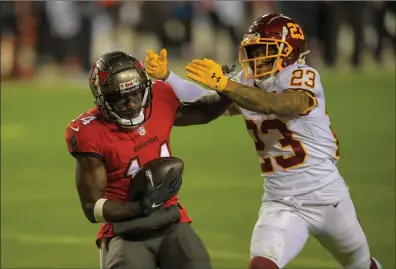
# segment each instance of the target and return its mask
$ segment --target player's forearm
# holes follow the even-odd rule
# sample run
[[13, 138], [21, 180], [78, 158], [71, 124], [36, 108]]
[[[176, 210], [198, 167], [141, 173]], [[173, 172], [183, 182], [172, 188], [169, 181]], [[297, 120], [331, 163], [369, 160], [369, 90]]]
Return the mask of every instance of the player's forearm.
[[84, 212], [86, 216], [92, 223], [110, 222], [115, 222], [133, 219], [134, 218], [142, 217], [143, 215], [140, 205], [136, 202], [126, 202], [107, 199], [100, 199], [94, 203], [88, 203], [83, 205]]
[[194, 102], [188, 103], [184, 103], [177, 113], [176, 118], [174, 125], [177, 126], [184, 126], [193, 125], [206, 124], [219, 117], [227, 110], [232, 103], [227, 97], [216, 94], [215, 95], [205, 96], [201, 98]]
[[204, 119], [205, 119], [203, 123], [204, 124], [208, 123], [216, 119], [225, 113], [232, 103], [230, 99], [229, 99], [223, 95], [219, 95], [215, 95], [205, 96], [201, 97], [195, 105], [196, 105], [195, 109], [196, 109], [202, 114]]
[[107, 200], [104, 205], [103, 211], [103, 215], [107, 222], [114, 222], [127, 220], [143, 216], [143, 214], [140, 206], [139, 203], [135, 202], [126, 202], [111, 200]]
[[226, 88], [221, 92], [241, 107], [251, 111], [268, 114], [275, 114], [281, 116], [292, 116], [300, 114], [307, 110], [310, 106], [310, 101], [308, 96], [304, 93], [296, 91], [290, 91], [279, 93], [268, 92], [262, 89], [256, 87], [252, 87], [228, 80]]
[[204, 88], [196, 84], [183, 79], [179, 77], [171, 71], [168, 76], [164, 81], [172, 86], [173, 89], [176, 95], [181, 102], [191, 102], [205, 95], [208, 95], [213, 94]]

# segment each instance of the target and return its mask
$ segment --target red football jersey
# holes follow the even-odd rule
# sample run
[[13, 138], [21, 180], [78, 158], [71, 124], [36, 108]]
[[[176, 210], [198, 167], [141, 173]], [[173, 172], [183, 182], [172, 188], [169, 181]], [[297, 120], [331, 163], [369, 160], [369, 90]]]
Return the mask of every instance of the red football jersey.
[[[65, 136], [67, 144], [68, 150], [72, 155], [77, 152], [81, 152], [101, 159], [106, 166], [107, 174], [107, 185], [105, 194], [105, 198], [125, 201], [129, 185], [133, 183], [133, 176], [142, 165], [156, 158], [171, 156], [170, 143], [170, 135], [171, 131], [179, 105], [179, 101], [170, 85], [163, 82], [158, 81], [153, 84], [153, 91], [152, 110], [151, 117], [143, 124], [137, 128], [131, 129], [119, 128], [116, 124], [106, 121], [100, 112], [97, 108], [92, 109], [87, 112], [82, 114], [68, 125]], [[97, 238], [97, 242], [101, 238], [113, 236], [113, 232], [110, 224], [106, 223], [101, 225]], [[181, 216], [181, 222], [192, 222], [184, 209], [180, 209]], [[178, 196], [175, 196], [164, 205], [169, 206], [178, 203]]]

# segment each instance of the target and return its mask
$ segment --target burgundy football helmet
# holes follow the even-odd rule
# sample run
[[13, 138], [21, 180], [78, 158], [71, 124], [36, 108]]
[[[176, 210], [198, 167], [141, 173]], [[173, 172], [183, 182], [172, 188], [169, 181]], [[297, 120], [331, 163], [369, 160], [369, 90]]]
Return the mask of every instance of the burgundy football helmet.
[[[304, 58], [307, 53], [307, 43], [303, 32], [300, 26], [293, 20], [281, 14], [268, 14], [259, 18], [250, 26], [249, 31], [245, 34], [239, 50], [239, 61], [244, 71], [246, 78], [262, 78], [267, 75], [272, 75], [289, 65], [296, 63], [304, 63]], [[270, 71], [262, 73], [258, 72], [258, 62], [268, 64], [273, 62], [273, 67]], [[261, 48], [262, 53], [259, 55], [252, 53], [253, 49]]]
[[141, 62], [130, 55], [121, 51], [115, 51], [104, 54], [95, 61], [90, 72], [89, 82], [90, 88], [94, 98], [95, 103], [106, 119], [115, 123], [122, 127], [130, 128], [141, 124], [148, 120], [151, 114], [152, 90], [152, 82], [149, 78]]

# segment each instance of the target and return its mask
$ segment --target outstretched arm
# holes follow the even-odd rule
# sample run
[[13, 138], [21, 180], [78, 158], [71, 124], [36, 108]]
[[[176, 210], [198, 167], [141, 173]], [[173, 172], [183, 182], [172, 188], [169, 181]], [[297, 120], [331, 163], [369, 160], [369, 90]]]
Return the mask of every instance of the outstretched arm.
[[224, 76], [221, 66], [213, 61], [206, 59], [202, 60], [196, 59], [187, 65], [186, 69], [189, 73], [186, 75], [190, 78], [205, 85], [210, 88], [225, 95], [239, 106], [251, 111], [268, 114], [275, 114], [281, 116], [296, 116], [300, 114], [304, 114], [309, 111], [312, 107], [316, 105], [316, 99], [308, 92], [301, 89], [288, 89], [280, 93], [272, 92], [266, 92], [265, 90], [255, 87], [248, 86], [231, 80]]
[[280, 93], [268, 92], [256, 87], [247, 86], [234, 81], [228, 80], [226, 86], [221, 92], [238, 105], [248, 110], [260, 113], [271, 114], [275, 114], [281, 116], [294, 116], [305, 113], [307, 111], [314, 105], [315, 101], [313, 97], [307, 92], [303, 90], [287, 90]]
[[176, 95], [181, 102], [193, 102], [200, 98], [204, 96], [208, 96], [212, 95], [216, 96], [215, 92], [211, 91], [210, 91], [199, 85], [195, 83], [182, 79], [172, 72], [168, 70], [169, 74], [163, 81], [171, 85]]
[[233, 103], [223, 95], [215, 94], [214, 95], [204, 96], [200, 98], [194, 102], [186, 102], [181, 105], [178, 110], [176, 115], [176, 119], [174, 123], [175, 126], [184, 126], [193, 125], [206, 124], [217, 118], [223, 114]]

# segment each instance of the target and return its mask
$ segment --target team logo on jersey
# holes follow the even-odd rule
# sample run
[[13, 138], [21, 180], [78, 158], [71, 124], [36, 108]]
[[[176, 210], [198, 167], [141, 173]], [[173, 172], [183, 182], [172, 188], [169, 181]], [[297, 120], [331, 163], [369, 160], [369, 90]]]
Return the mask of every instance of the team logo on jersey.
[[140, 136], [142, 136], [146, 135], [146, 130], [143, 126], [139, 126], [141, 127], [138, 127], [137, 131]]

